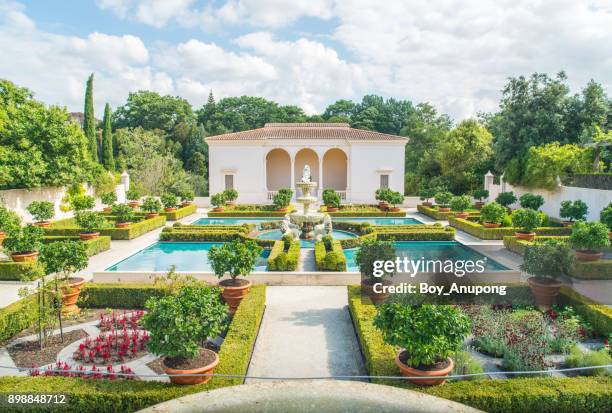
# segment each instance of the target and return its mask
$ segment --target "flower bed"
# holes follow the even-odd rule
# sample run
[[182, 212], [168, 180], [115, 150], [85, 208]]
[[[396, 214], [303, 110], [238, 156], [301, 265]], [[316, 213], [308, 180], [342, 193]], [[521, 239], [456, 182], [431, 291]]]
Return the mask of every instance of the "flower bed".
[[[513, 236], [518, 230], [518, 228], [511, 227], [487, 228], [477, 222], [453, 217], [448, 217], [449, 224], [455, 228], [482, 239], [493, 240], [501, 240], [505, 236]], [[563, 227], [539, 227], [535, 229], [535, 233], [539, 236], [568, 236], [571, 232], [571, 228]]]
[[[157, 228], [164, 226], [166, 222], [166, 217], [161, 215], [150, 219], [143, 219], [139, 217], [140, 220], [131, 224], [125, 228], [117, 228], [113, 227], [105, 228], [99, 230], [100, 234], [104, 236], [109, 236], [114, 240], [129, 240], [140, 236]], [[62, 220], [53, 222], [49, 228], [45, 228], [45, 233], [50, 236], [64, 236], [77, 237], [82, 230], [76, 224], [73, 218], [69, 218]], [[105, 218], [113, 220], [109, 215]]]
[[159, 214], [165, 216], [168, 221], [176, 221], [193, 214], [197, 211], [197, 206], [194, 204], [178, 208], [176, 210], [168, 212], [164, 210]]
[[289, 205], [286, 211], [280, 211], [273, 205], [240, 204], [233, 206], [227, 206], [223, 207], [223, 211], [218, 212], [212, 211], [208, 211], [208, 216], [211, 217], [283, 217], [287, 214], [292, 212], [296, 209], [293, 205]]
[[327, 250], [325, 242], [321, 241], [316, 242], [314, 250], [316, 267], [318, 271], [346, 271], [346, 258], [340, 240], [333, 240], [331, 243], [331, 250]]
[[[437, 206], [430, 207], [419, 204], [417, 207], [417, 211], [434, 219], [439, 220], [448, 220], [449, 217], [454, 217], [457, 211], [441, 212], [439, 211]], [[476, 217], [480, 215], [480, 210], [474, 209], [467, 209], [465, 212], [469, 213], [471, 217]]]
[[300, 249], [300, 244], [299, 240], [292, 240], [289, 249], [285, 251], [285, 245], [284, 241], [275, 241], [267, 261], [267, 271], [296, 271], [299, 259]]

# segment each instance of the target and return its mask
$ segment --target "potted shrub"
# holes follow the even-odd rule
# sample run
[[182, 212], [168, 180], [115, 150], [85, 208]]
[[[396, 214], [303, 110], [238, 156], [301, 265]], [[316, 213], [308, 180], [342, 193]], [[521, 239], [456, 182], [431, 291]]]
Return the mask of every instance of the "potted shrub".
[[159, 216], [162, 206], [159, 200], [153, 197], [146, 197], [142, 203], [141, 208], [146, 214], [146, 218], [149, 219]]
[[404, 200], [404, 195], [399, 192], [393, 191], [391, 192], [390, 192], [387, 198], [388, 202], [392, 205], [391, 212], [400, 212], [400, 208], [396, 205], [400, 205], [403, 204]]
[[101, 200], [103, 205], [107, 206], [103, 208], [103, 212], [106, 214], [110, 214], [112, 209], [112, 207], [117, 201], [117, 196], [115, 192], [106, 192], [101, 195]]
[[496, 228], [500, 227], [503, 220], [506, 214], [506, 209], [502, 206], [496, 202], [492, 202], [482, 207], [481, 212], [481, 221], [484, 227], [489, 228]]
[[[455, 352], [462, 344], [470, 332], [470, 324], [468, 316], [457, 307], [449, 305], [408, 305], [399, 303], [383, 304], [374, 319], [374, 326], [381, 331], [385, 343], [401, 348], [394, 361], [399, 368], [402, 376], [407, 377], [410, 382], [420, 386], [430, 386], [444, 383], [445, 379], [440, 377], [448, 376], [452, 371], [454, 366], [452, 358]], [[413, 377], [428, 377], [423, 379], [418, 379]]]
[[462, 195], [460, 196], [456, 196], [452, 198], [450, 202], [450, 206], [451, 210], [456, 212], [455, 214], [456, 218], [464, 219], [468, 218], [469, 214], [470, 213], [464, 212], [471, 207], [472, 203], [470, 196], [466, 195]]
[[23, 262], [36, 261], [42, 244], [42, 237], [44, 233], [44, 229], [33, 225], [29, 224], [10, 233], [10, 238], [7, 238], [4, 242], [4, 250], [10, 255], [12, 260], [16, 262]]
[[124, 204], [117, 204], [112, 207], [112, 213], [116, 218], [116, 222], [115, 226], [118, 228], [123, 228], [128, 227], [135, 218], [134, 210], [131, 206]]
[[603, 223], [597, 222], [591, 222], [577, 221], [572, 227], [572, 232], [570, 236], [570, 243], [575, 250], [576, 258], [581, 261], [598, 261], [603, 255], [601, 249], [608, 247], [610, 244], [608, 229]]
[[181, 191], [180, 195], [182, 208], [193, 204], [193, 201], [195, 197], [195, 194], [193, 190], [187, 189], [182, 191]]
[[216, 276], [220, 279], [229, 273], [230, 278], [220, 281], [219, 285], [223, 290], [222, 295], [225, 301], [230, 306], [230, 314], [234, 314], [243, 298], [247, 296], [251, 283], [249, 280], [236, 278], [240, 276], [245, 277], [249, 275], [261, 253], [262, 249], [254, 241], [248, 240], [234, 240], [234, 241], [218, 246], [211, 247], [208, 253], [208, 259]]
[[163, 204], [165, 212], [171, 212], [176, 210], [177, 208], [176, 207], [178, 203], [178, 199], [176, 195], [168, 192], [161, 195], [160, 200], [161, 198], [161, 203]]
[[79, 312], [79, 308], [76, 304], [85, 280], [84, 278], [72, 276], [74, 273], [87, 267], [89, 259], [86, 252], [86, 246], [81, 242], [65, 240], [67, 241], [57, 241], [44, 245], [41, 250], [41, 261], [44, 265], [46, 275], [55, 274], [55, 283], [62, 292], [63, 314], [71, 314]]
[[232, 188], [229, 188], [224, 191], [223, 192], [226, 202], [226, 204], [231, 206], [235, 205], [235, 202], [239, 195], [237, 190]]
[[227, 322], [227, 307], [220, 299], [218, 289], [197, 284], [183, 286], [177, 293], [164, 296], [160, 298], [149, 298], [145, 304], [146, 312], [141, 319], [142, 326], [150, 333], [150, 338], [146, 345], [148, 350], [155, 354], [163, 355], [161, 366], [166, 374], [171, 375], [170, 381], [175, 384], [187, 385], [209, 382], [211, 376], [179, 376], [193, 374], [212, 374], [219, 361], [219, 356], [214, 351], [201, 347], [200, 344], [221, 334]]
[[326, 206], [326, 212], [337, 212], [341, 202], [340, 196], [334, 189], [328, 188], [323, 190], [322, 196], [323, 202]]
[[128, 203], [129, 206], [134, 209], [138, 208], [141, 195], [140, 191], [133, 187], [126, 192], [126, 197], [129, 202]]
[[391, 192], [392, 191], [388, 188], [380, 188], [375, 191], [375, 199], [379, 201], [378, 207], [383, 211], [387, 210], [389, 206], [388, 199]]
[[5, 207], [0, 205], [0, 248], [8, 234], [10, 236], [19, 230], [21, 221], [18, 215], [13, 211]]
[[453, 193], [446, 191], [440, 191], [442, 192], [438, 192], [435, 196], [435, 201], [438, 206], [438, 211], [441, 212], [450, 212], [450, 209], [449, 204], [453, 197]]
[[520, 197], [519, 202], [521, 208], [526, 208], [535, 210], [539, 210], [544, 204], [544, 199], [541, 195], [537, 195], [529, 193], [525, 193]]
[[532, 209], [520, 209], [513, 212], [511, 216], [513, 227], [521, 229], [514, 233], [518, 239], [532, 242], [536, 235], [534, 231], [540, 224], [541, 218], [538, 212]]
[[86, 195], [78, 195], [71, 198], [70, 203], [71, 207], [75, 212], [89, 210], [93, 209], [95, 206], [95, 200], [92, 196]]
[[213, 206], [214, 206], [213, 211], [214, 212], [219, 212], [223, 211], [223, 205], [224, 207], [226, 201], [223, 193], [218, 193], [212, 196], [211, 195], [210, 201]]
[[474, 191], [473, 196], [477, 200], [474, 205], [476, 209], [481, 209], [484, 205], [485, 204], [483, 200], [489, 197], [489, 191], [485, 189], [478, 189]]
[[27, 206], [26, 210], [31, 214], [35, 221], [34, 225], [41, 227], [49, 227], [51, 223], [50, 221], [54, 215], [54, 203], [47, 201], [34, 201]]
[[509, 191], [510, 192], [503, 192], [499, 193], [496, 199], [496, 202], [506, 208], [510, 211], [510, 205], [514, 204], [515, 203], [517, 199], [513, 192]]
[[[610, 203], [607, 207], [602, 210], [600, 214], [600, 222], [607, 226], [607, 227], [609, 231], [609, 238], [612, 242], [612, 203]], [[1, 217], [0, 219], [0, 229], [1, 227]], [[1, 246], [1, 242], [0, 240], [0, 244]]]
[[564, 226], [572, 226], [575, 221], [581, 220], [585, 220], [588, 212], [588, 206], [584, 202], [580, 200], [572, 201], [567, 200], [561, 202], [560, 213], [560, 218], [567, 218], [562, 222]]
[[106, 221], [104, 217], [97, 212], [93, 211], [80, 211], [75, 214], [75, 220], [77, 224], [83, 231], [79, 235], [82, 240], [89, 240], [97, 238], [100, 234], [99, 229], [106, 227]]
[[273, 203], [277, 210], [277, 211], [286, 212], [291, 202], [293, 195], [293, 190], [286, 188], [282, 188], [277, 191], [273, 198]]
[[393, 283], [386, 277], [392, 277], [395, 273], [382, 270], [378, 277], [374, 272], [374, 261], [385, 261], [389, 260], [394, 261], [396, 258], [396, 253], [392, 241], [381, 241], [374, 239], [367, 239], [363, 241], [356, 254], [355, 259], [359, 267], [361, 275], [361, 289], [363, 293], [370, 297], [373, 303], [377, 304], [382, 302], [388, 298], [389, 294], [374, 291], [374, 284], [381, 283], [384, 285], [390, 285]]
[[523, 271], [531, 275], [528, 282], [538, 306], [549, 307], [551, 306], [562, 285], [557, 279], [569, 269], [572, 261], [571, 253], [566, 243], [555, 239], [550, 239], [543, 242], [537, 242], [526, 247], [524, 255], [524, 261], [519, 268]]
[[422, 202], [422, 205], [427, 207], [431, 207], [433, 205], [430, 201], [430, 199], [434, 198], [435, 194], [436, 194], [436, 190], [431, 188], [425, 188], [419, 192], [419, 197]]

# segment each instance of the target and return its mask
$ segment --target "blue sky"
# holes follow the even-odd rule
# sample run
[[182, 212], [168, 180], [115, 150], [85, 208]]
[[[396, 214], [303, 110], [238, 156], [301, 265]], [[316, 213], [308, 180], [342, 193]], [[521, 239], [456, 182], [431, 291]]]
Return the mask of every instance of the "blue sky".
[[97, 75], [94, 98], [97, 111], [108, 101], [114, 107], [123, 104], [130, 91], [146, 89], [184, 97], [197, 107], [202, 104], [211, 88], [218, 98], [246, 94], [266, 97], [280, 103], [301, 105], [309, 114], [322, 111], [328, 103], [344, 98], [359, 100], [364, 94], [373, 93], [420, 102], [427, 101], [457, 119], [496, 109], [501, 89], [509, 76], [539, 72], [553, 74], [563, 69], [568, 74], [571, 88], [577, 93], [592, 77], [609, 90], [612, 79], [612, 6], [608, 0], [500, 0], [495, 2], [430, 0], [291, 0], [236, 0], [214, 1], [186, 0], [0, 0], [0, 76], [32, 89], [38, 98], [50, 104], [60, 104], [81, 111], [85, 78], [93, 71]]

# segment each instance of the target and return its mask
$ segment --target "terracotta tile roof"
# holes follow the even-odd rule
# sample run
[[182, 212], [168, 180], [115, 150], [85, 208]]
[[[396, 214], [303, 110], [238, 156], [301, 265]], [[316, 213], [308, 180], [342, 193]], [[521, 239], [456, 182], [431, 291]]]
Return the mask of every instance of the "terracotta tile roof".
[[348, 123], [268, 123], [262, 128], [213, 136], [204, 139], [208, 142], [210, 141], [263, 140], [286, 139], [343, 139], [351, 141], [407, 141], [408, 138], [399, 136], [364, 130], [351, 128]]

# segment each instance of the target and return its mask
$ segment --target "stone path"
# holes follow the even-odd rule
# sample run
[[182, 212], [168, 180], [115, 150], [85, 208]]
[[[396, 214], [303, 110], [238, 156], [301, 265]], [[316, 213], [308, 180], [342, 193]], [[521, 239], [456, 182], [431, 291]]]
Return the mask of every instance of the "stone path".
[[300, 254], [297, 271], [302, 272], [312, 272], [317, 271], [314, 250], [314, 248], [300, 248]]
[[[248, 372], [251, 376], [286, 377], [307, 377], [349, 375], [361, 375], [366, 374], [359, 347], [348, 311], [346, 287], [317, 287], [313, 286], [299, 287], [283, 287], [268, 286], [266, 309]], [[246, 382], [259, 381], [251, 379]]]

